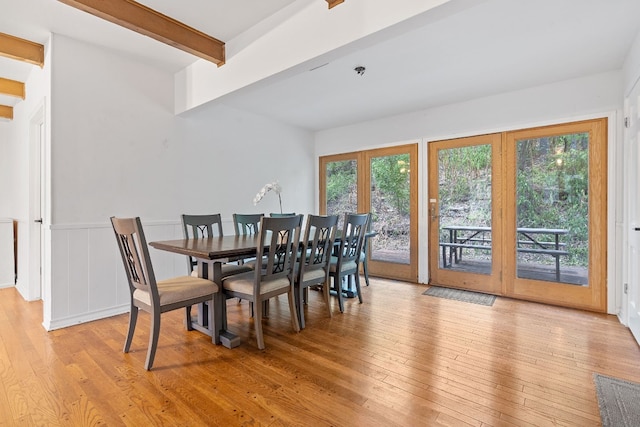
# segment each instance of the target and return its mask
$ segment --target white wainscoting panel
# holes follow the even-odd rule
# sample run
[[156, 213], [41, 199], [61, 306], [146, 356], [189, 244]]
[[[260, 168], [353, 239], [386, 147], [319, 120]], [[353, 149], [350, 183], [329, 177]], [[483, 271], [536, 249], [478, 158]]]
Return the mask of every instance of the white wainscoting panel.
[[[44, 326], [47, 330], [59, 329], [77, 324], [125, 313], [129, 311], [129, 291], [125, 273], [115, 237], [110, 223], [93, 224], [55, 225], [51, 227], [51, 318], [47, 319], [45, 313]], [[186, 256], [158, 250], [148, 247], [157, 281], [187, 274]], [[182, 227], [179, 221], [156, 221], [146, 222], [142, 221], [147, 242], [178, 239], [182, 238]], [[223, 221], [223, 228], [226, 235], [234, 234], [233, 221], [230, 219]]]
[[[51, 319], [44, 319], [44, 325], [47, 330], [59, 329], [81, 323], [129, 312], [129, 292], [125, 273], [113, 231], [109, 223], [101, 224], [69, 225], [55, 225], [51, 227]], [[157, 280], [186, 274], [186, 262], [184, 256], [156, 250], [150, 247], [149, 250]], [[182, 230], [179, 221], [142, 223], [147, 241], [176, 239], [182, 237]]]

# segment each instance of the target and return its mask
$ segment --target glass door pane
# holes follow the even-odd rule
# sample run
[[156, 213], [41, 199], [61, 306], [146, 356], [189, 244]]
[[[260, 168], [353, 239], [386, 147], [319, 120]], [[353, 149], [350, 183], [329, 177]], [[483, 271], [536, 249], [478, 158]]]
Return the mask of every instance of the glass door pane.
[[584, 132], [553, 136], [516, 140], [516, 225], [516, 251], [517, 277], [583, 286], [588, 285], [589, 235], [589, 134]]
[[497, 294], [501, 293], [502, 224], [500, 216], [495, 214], [494, 209], [500, 209], [501, 191], [501, 134], [493, 134], [429, 143], [429, 242], [430, 282], [435, 285], [447, 286]]
[[327, 162], [325, 171], [326, 183], [325, 189], [326, 193], [326, 215], [339, 215], [338, 229], [342, 229], [344, 217], [344, 213], [354, 213], [358, 212], [358, 185], [357, 162], [356, 158], [343, 160]]
[[492, 187], [491, 176], [492, 168], [491, 145], [477, 145], [442, 149], [438, 151], [439, 213], [439, 244], [443, 256], [439, 258], [440, 267], [483, 274], [490, 274], [492, 269]]
[[372, 217], [371, 229], [377, 231], [377, 236], [371, 240], [369, 247], [371, 260], [410, 264], [411, 208], [410, 197], [410, 157], [408, 153], [370, 158], [370, 201]]

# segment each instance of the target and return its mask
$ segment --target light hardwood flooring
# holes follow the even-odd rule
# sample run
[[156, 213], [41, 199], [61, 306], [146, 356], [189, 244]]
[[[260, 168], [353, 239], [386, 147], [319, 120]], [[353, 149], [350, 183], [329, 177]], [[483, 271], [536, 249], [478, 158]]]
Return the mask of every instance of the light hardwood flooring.
[[25, 302], [13, 288], [0, 290], [0, 424], [31, 426], [149, 425], [208, 426], [258, 425], [271, 426], [511, 426], [599, 426], [600, 418], [592, 374], [597, 373], [640, 382], [640, 350], [629, 332], [616, 317], [501, 298], [489, 307], [421, 295], [427, 286], [372, 278], [370, 287], [363, 287], [364, 305], [349, 299], [342, 315], [333, 297], [334, 317], [328, 318], [318, 292], [311, 291], [306, 330], [296, 334], [291, 328], [285, 296], [271, 303], [270, 318], [264, 321], [266, 351], [257, 350], [247, 302], [228, 301], [230, 329], [242, 338], [241, 346], [232, 350], [212, 345], [209, 338], [198, 332], [184, 330], [182, 310], [163, 315], [160, 342], [152, 372], [143, 369], [148, 342], [149, 315], [141, 314], [130, 354], [122, 354], [128, 314], [49, 332], [43, 330], [41, 302]]

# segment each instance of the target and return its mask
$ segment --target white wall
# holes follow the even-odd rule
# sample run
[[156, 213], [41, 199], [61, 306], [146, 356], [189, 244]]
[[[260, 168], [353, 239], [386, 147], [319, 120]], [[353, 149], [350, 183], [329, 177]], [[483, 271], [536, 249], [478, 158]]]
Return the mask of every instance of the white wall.
[[621, 72], [610, 72], [492, 96], [469, 101], [358, 124], [316, 132], [315, 139], [316, 155], [320, 156], [382, 146], [396, 142], [417, 139], [435, 140], [529, 127], [533, 125], [544, 124], [591, 114], [595, 114], [622, 109], [621, 91]]
[[[173, 115], [173, 77], [130, 58], [56, 34], [54, 41], [52, 95], [52, 153], [51, 298], [49, 319], [45, 308], [45, 328], [52, 329], [128, 311], [128, 292], [121, 263], [109, 221], [110, 216], [141, 216], [148, 241], [181, 237], [179, 214], [184, 213], [222, 213], [226, 233], [232, 234], [231, 216], [233, 212], [267, 212], [279, 210], [276, 196], [267, 195], [258, 207], [252, 204], [253, 197], [266, 182], [278, 179], [283, 187], [283, 209], [304, 213], [313, 210], [314, 192], [312, 134], [229, 108], [212, 106], [179, 118]], [[180, 256], [151, 249], [156, 276], [160, 279], [186, 272], [185, 261]]]
[[[412, 141], [423, 141], [420, 146], [421, 153], [419, 167], [421, 179], [419, 183], [420, 201], [426, 199], [427, 186], [426, 161], [427, 145], [429, 141], [489, 133], [589, 118], [609, 116], [613, 120], [609, 125], [610, 160], [609, 169], [609, 205], [610, 236], [614, 234], [616, 200], [621, 196], [616, 189], [616, 154], [615, 149], [622, 131], [619, 118], [622, 108], [622, 72], [609, 72], [511, 92], [383, 119], [317, 132], [315, 136], [315, 152], [317, 157], [325, 155], [350, 152]], [[428, 237], [426, 211], [421, 202], [419, 209], [419, 282], [428, 283], [427, 241]], [[609, 313], [615, 313], [619, 311], [621, 287], [614, 270], [614, 265], [609, 263]], [[609, 259], [613, 261], [615, 254], [615, 241], [609, 240]], [[319, 171], [316, 162], [316, 180]]]
[[623, 68], [624, 92], [625, 95], [629, 93], [640, 77], [640, 32], [636, 36], [634, 41], [625, 60]]
[[10, 209], [9, 197], [10, 191], [10, 182], [12, 171], [12, 164], [10, 156], [11, 151], [12, 129], [11, 122], [0, 119], [0, 198], [3, 202], [0, 205], [0, 217], [4, 217], [7, 216]]

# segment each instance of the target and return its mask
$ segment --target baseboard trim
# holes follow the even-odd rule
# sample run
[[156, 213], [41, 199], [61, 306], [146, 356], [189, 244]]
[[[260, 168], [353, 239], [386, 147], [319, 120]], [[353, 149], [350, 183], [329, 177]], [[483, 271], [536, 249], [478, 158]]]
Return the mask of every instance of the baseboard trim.
[[129, 304], [118, 306], [107, 309], [74, 316], [70, 316], [65, 318], [46, 321], [48, 320], [43, 321], [43, 326], [47, 331], [51, 331], [89, 322], [119, 315], [124, 313], [128, 313], [130, 308]]

